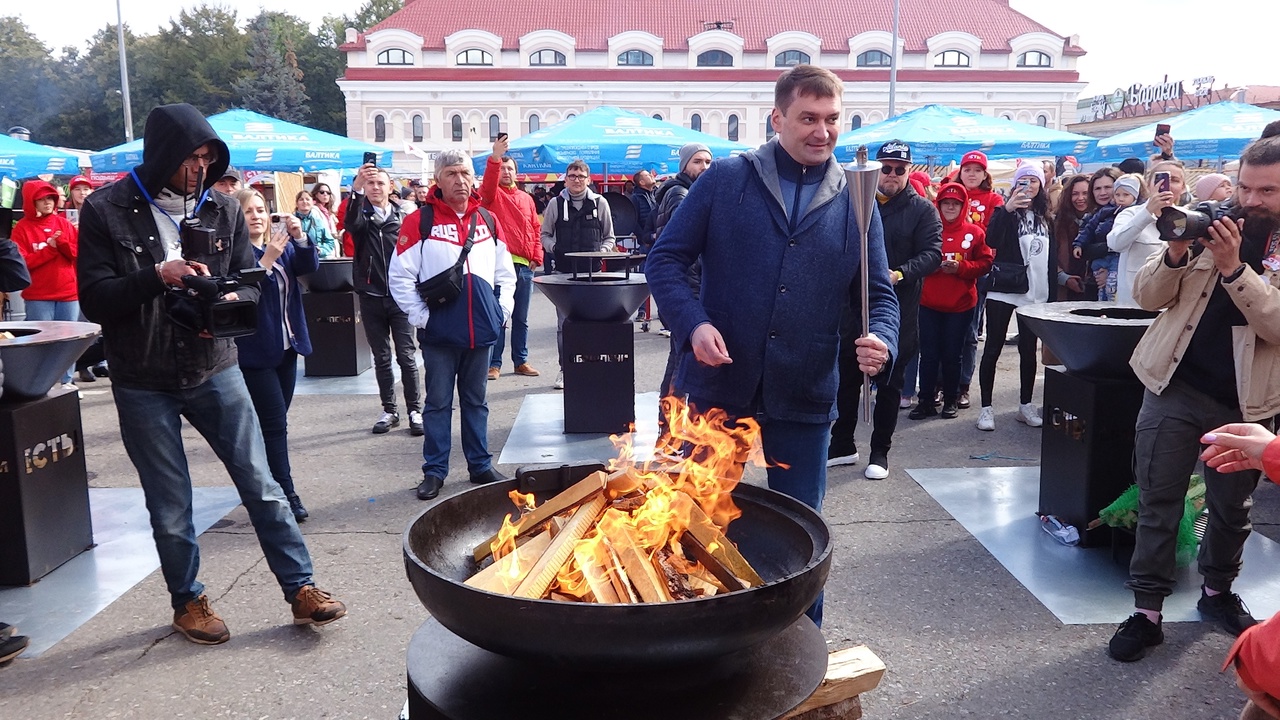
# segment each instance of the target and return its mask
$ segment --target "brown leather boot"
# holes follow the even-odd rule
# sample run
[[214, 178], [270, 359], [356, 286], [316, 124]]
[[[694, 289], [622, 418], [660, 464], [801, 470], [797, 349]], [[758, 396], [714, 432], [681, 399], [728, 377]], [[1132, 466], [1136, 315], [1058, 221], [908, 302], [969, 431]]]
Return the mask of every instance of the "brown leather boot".
[[214, 645], [226, 642], [230, 637], [229, 630], [223, 621], [212, 609], [206, 595], [202, 595], [185, 604], [182, 608], [176, 610], [172, 626], [193, 643], [208, 645]]
[[300, 589], [291, 604], [295, 626], [313, 624], [318, 626], [327, 624], [342, 617], [346, 614], [346, 608], [344, 604], [333, 598], [331, 594], [308, 584]]

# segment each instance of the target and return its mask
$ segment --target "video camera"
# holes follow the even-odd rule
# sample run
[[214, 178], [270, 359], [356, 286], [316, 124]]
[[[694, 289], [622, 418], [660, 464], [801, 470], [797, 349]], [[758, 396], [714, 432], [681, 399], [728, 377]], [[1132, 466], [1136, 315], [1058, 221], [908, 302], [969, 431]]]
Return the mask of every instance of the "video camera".
[[[244, 285], [256, 285], [267, 275], [265, 270], [257, 266], [223, 276], [189, 275], [182, 277], [183, 287], [170, 289], [166, 296], [167, 309], [170, 320], [180, 327], [198, 333], [205, 332], [216, 338], [231, 338], [254, 334], [257, 329], [256, 302], [251, 300], [224, 300], [223, 296]], [[227, 250], [226, 243], [218, 239], [216, 229], [204, 227], [197, 216], [185, 216], [180, 224], [181, 250], [184, 259], [192, 262]], [[203, 181], [203, 168], [198, 171], [196, 187], [201, 188]]]
[[1182, 241], [1203, 239], [1208, 236], [1208, 230], [1214, 221], [1225, 218], [1234, 220], [1243, 217], [1242, 209], [1236, 205], [1232, 198], [1224, 201], [1203, 201], [1193, 206], [1173, 207], [1164, 208], [1156, 222], [1160, 239], [1167, 241]]

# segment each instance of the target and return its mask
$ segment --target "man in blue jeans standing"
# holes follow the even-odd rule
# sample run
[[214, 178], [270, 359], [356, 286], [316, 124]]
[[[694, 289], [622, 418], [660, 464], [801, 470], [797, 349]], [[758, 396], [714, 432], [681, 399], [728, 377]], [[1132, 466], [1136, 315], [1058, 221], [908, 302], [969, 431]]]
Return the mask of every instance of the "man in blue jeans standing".
[[[528, 314], [535, 270], [543, 263], [544, 250], [541, 241], [541, 222], [532, 196], [516, 186], [517, 166], [515, 160], [506, 155], [508, 143], [506, 135], [500, 135], [493, 145], [480, 188], [480, 205], [494, 215], [505, 232], [503, 239], [511, 256], [516, 276], [513, 298], [514, 304], [510, 319], [511, 357], [515, 374], [533, 378], [541, 373], [527, 362]], [[505, 346], [505, 329], [500, 329], [489, 360], [488, 380], [499, 378]]]
[[[198, 578], [199, 552], [192, 517], [192, 488], [181, 432], [184, 417], [206, 440], [225, 465], [249, 515], [268, 564], [292, 607], [293, 623], [323, 625], [346, 615], [345, 605], [314, 585], [310, 555], [281, 487], [271, 478], [261, 431], [238, 364], [235, 342], [176, 322], [170, 312], [187, 275], [225, 276], [257, 265], [240, 208], [233, 198], [209, 190], [227, 169], [229, 150], [195, 107], [181, 104], [156, 107], [146, 119], [143, 161], [128, 176], [90, 196], [81, 214], [78, 278], [83, 311], [90, 320], [102, 324], [124, 446], [140, 477], [163, 575], [174, 607], [173, 627], [195, 644], [225, 643], [231, 635], [222, 619], [214, 612]], [[258, 301], [258, 286], [243, 283], [221, 299]], [[187, 218], [207, 233], [180, 230]]]
[[[462, 446], [471, 483], [481, 484], [506, 480], [492, 466], [492, 457], [487, 447], [487, 388], [486, 373], [492, 348], [513, 308], [511, 288], [516, 283], [512, 260], [502, 240], [503, 226], [479, 204], [470, 158], [459, 150], [446, 150], [435, 156], [435, 187], [429, 192], [427, 204], [404, 219], [389, 270], [389, 291], [417, 331], [424, 360], [426, 382], [422, 479], [416, 491], [420, 500], [436, 498], [448, 474], [454, 387], [457, 387], [461, 418]], [[460, 291], [452, 299], [429, 306], [419, 294], [417, 285], [453, 268], [461, 262], [463, 272]]]

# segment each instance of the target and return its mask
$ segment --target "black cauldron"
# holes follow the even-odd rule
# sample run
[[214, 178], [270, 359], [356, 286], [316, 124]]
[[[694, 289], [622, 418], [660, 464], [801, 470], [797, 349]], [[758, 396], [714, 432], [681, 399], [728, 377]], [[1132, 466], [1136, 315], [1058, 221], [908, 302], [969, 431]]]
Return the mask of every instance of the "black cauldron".
[[[523, 599], [476, 589], [463, 584], [477, 569], [471, 554], [475, 546], [489, 539], [513, 507], [507, 493], [518, 486], [515, 480], [474, 488], [430, 507], [411, 523], [402, 538], [407, 574], [422, 604], [447, 629], [480, 648], [515, 658], [602, 669], [686, 664], [709, 660], [749, 648], [769, 640], [795, 622], [819, 595], [828, 576], [832, 547], [829, 527], [814, 510], [783, 494], [741, 483], [732, 494], [743, 515], [729, 525], [728, 535], [766, 583], [760, 587], [698, 599], [664, 603], [598, 604]], [[539, 494], [539, 504], [550, 496]]]

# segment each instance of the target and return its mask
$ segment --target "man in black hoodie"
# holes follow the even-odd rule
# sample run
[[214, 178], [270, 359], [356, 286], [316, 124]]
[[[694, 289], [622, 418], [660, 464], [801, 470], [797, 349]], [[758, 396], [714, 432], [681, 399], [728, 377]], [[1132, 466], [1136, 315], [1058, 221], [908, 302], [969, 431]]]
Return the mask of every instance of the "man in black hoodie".
[[[173, 627], [194, 643], [219, 644], [230, 638], [227, 627], [212, 609], [197, 576], [200, 555], [192, 519], [192, 487], [181, 435], [183, 416], [205, 438], [226, 467], [247, 510], [268, 563], [292, 607], [294, 624], [325, 624], [345, 615], [344, 605], [313, 585], [311, 558], [283, 492], [270, 475], [260, 427], [239, 368], [234, 340], [189, 330], [171, 320], [167, 307], [184, 276], [200, 274], [223, 276], [257, 266], [241, 210], [234, 199], [209, 189], [226, 171], [230, 152], [198, 110], [186, 103], [156, 107], [146, 119], [143, 160], [129, 175], [91, 195], [81, 213], [78, 277], [81, 306], [87, 318], [102, 325], [123, 441], [143, 488], [161, 566], [174, 610]], [[215, 252], [184, 260], [180, 224], [186, 217], [213, 231]], [[258, 300], [259, 288], [247, 283], [222, 298]]]
[[[891, 281], [898, 300], [900, 320], [897, 354], [889, 377], [878, 376], [869, 459], [863, 475], [868, 479], [879, 480], [888, 476], [888, 455], [897, 422], [906, 366], [918, 350], [918, 310], [924, 279], [941, 265], [941, 221], [934, 206], [916, 192], [908, 181], [911, 159], [910, 146], [898, 140], [891, 140], [880, 147], [875, 158], [882, 163], [877, 189], [877, 196]], [[860, 308], [854, 307], [845, 317], [841, 332], [840, 380], [837, 403], [839, 416], [832, 428], [827, 467], [857, 463], [858, 455], [854, 442], [862, 380], [852, 342], [860, 333]], [[933, 398], [921, 398], [921, 404], [932, 408]]]

